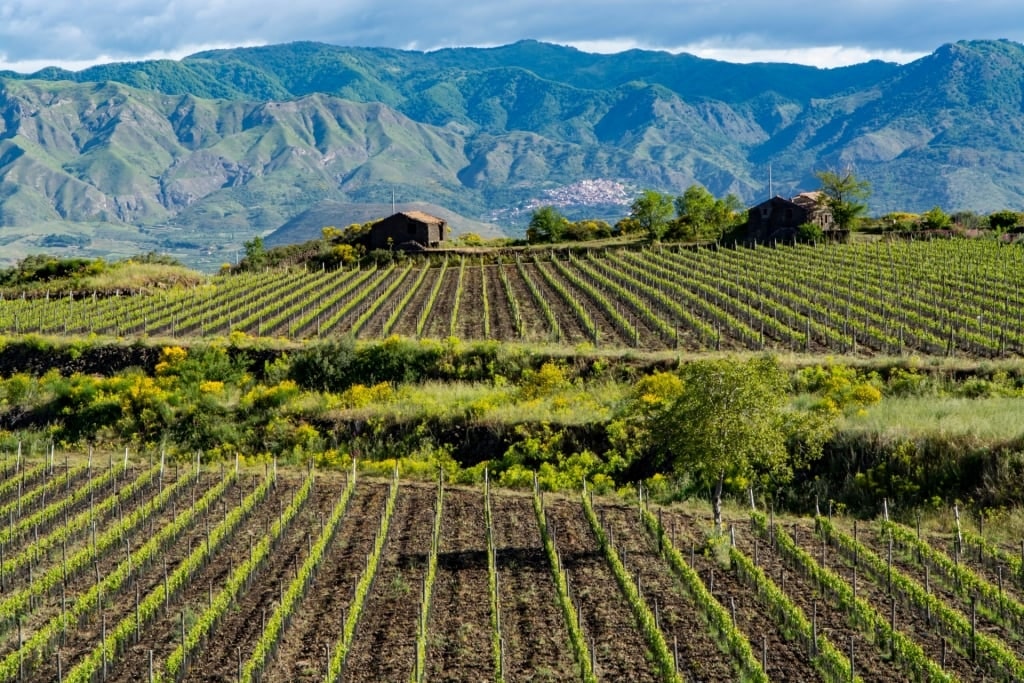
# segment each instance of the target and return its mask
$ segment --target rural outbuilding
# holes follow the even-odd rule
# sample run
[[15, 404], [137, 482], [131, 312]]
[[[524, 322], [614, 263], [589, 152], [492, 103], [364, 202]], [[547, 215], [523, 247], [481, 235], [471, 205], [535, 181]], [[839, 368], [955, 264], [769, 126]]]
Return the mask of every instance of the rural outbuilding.
[[407, 251], [417, 251], [428, 248], [437, 248], [445, 237], [447, 225], [443, 219], [418, 211], [409, 211], [396, 213], [375, 223], [369, 232], [369, 249], [399, 249]]
[[827, 234], [835, 229], [832, 213], [824, 201], [820, 192], [804, 192], [788, 200], [778, 195], [749, 209], [745, 235], [748, 240], [790, 239], [795, 234], [798, 227], [805, 223], [815, 224]]

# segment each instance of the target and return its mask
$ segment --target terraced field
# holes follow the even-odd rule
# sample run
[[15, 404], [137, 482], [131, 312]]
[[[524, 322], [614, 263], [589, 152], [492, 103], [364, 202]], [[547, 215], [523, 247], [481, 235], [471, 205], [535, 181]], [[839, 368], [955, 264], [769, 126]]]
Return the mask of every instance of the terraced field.
[[1024, 678], [1020, 551], [968, 534], [959, 541], [925, 537], [900, 524], [819, 518], [776, 522], [758, 513], [736, 518], [721, 535], [714, 534], [708, 517], [638, 501], [508, 491], [356, 477], [351, 473], [181, 465], [110, 456], [77, 464], [7, 459], [1, 472], [0, 680], [524, 681], [917, 680], [1018, 680]]
[[254, 337], [309, 339], [350, 336], [373, 340], [395, 334], [411, 337], [478, 339], [576, 344], [643, 349], [768, 349], [828, 353], [873, 353], [964, 354], [981, 358], [1024, 355], [1024, 262], [1020, 246], [981, 240], [712, 248], [681, 247], [492, 253], [479, 256], [440, 255], [404, 259], [388, 265], [328, 272], [294, 268], [212, 278], [211, 284], [197, 288], [104, 296], [83, 292], [33, 298], [8, 295], [0, 301], [0, 334], [143, 336], [194, 338], [225, 336], [236, 330]]

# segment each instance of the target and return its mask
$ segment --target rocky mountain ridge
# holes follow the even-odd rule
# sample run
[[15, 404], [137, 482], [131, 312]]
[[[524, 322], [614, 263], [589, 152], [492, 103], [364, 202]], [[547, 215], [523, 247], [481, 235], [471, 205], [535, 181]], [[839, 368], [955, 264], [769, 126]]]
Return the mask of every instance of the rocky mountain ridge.
[[29, 75], [0, 73], [0, 258], [8, 260], [45, 249], [113, 256], [155, 248], [210, 270], [235, 257], [243, 241], [288, 226], [317, 232], [328, 215], [341, 226], [370, 206], [423, 202], [450, 210], [452, 226], [494, 233], [521, 231], [533, 205], [556, 202], [569, 216], [616, 219], [628, 213], [628, 198], [646, 187], [676, 194], [697, 182], [719, 195], [732, 192], [751, 204], [772, 192], [786, 195], [814, 188], [817, 169], [850, 167], [873, 184], [871, 211], [975, 210], [1024, 209], [1024, 46], [1007, 41], [974, 41], [946, 45], [910, 64], [868, 63], [834, 70], [783, 64], [735, 64], [642, 50], [602, 56], [531, 40], [496, 48], [466, 48], [421, 52], [302, 43], [199, 53], [181, 60], [102, 65], [74, 73], [51, 68]]

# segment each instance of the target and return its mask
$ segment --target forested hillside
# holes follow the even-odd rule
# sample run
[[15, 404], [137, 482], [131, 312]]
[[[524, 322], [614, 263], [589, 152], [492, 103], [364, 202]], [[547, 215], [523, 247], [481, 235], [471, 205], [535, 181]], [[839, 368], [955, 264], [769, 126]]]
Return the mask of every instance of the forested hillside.
[[[1024, 74], [1024, 46], [1006, 41], [966, 42], [943, 46], [930, 56], [904, 66], [877, 62], [830, 70], [779, 64], [738, 65], [667, 53], [634, 51], [611, 55], [586, 54], [575, 49], [528, 41], [496, 48], [419, 52], [304, 43], [203, 52], [181, 60], [102, 65], [74, 73], [51, 68], [31, 75], [4, 73], [0, 81], [0, 234], [7, 261], [41, 249], [91, 256], [162, 250], [209, 270], [235, 258], [244, 241], [296, 221], [310, 230], [365, 218], [367, 204], [427, 202], [450, 211], [454, 228], [517, 233], [537, 204], [557, 203], [568, 215], [616, 219], [628, 213], [628, 198], [647, 188], [676, 193], [698, 182], [717, 195], [732, 192], [749, 204], [768, 194], [770, 166], [774, 193], [786, 195], [816, 187], [815, 170], [851, 166], [872, 185], [871, 212], [920, 211], [934, 207], [987, 212], [1024, 204], [1021, 91]], [[604, 179], [599, 191], [584, 191], [581, 181]]]

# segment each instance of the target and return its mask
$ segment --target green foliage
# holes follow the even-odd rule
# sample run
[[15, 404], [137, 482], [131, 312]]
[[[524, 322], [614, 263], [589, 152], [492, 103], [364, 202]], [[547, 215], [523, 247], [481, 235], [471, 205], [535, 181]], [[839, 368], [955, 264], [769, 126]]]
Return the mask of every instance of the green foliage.
[[661, 240], [668, 230], [670, 220], [674, 210], [674, 201], [672, 197], [653, 190], [645, 190], [631, 205], [630, 218], [635, 221], [640, 231], [646, 233], [651, 240]]
[[945, 230], [950, 228], [952, 224], [952, 219], [940, 206], [936, 206], [921, 215], [921, 227], [927, 230]]
[[101, 259], [73, 258], [63, 258], [42, 254], [26, 256], [16, 266], [0, 270], [0, 287], [14, 288], [67, 279], [79, 279], [103, 273], [107, 268], [106, 262]]
[[809, 243], [816, 243], [824, 240], [824, 232], [818, 224], [809, 222], [798, 225], [796, 232], [796, 238], [802, 242]]
[[679, 226], [673, 231], [685, 239], [718, 240], [733, 226], [740, 222], [740, 214], [743, 208], [741, 202], [735, 195], [730, 194], [723, 198], [716, 198], [701, 185], [692, 185], [674, 201]]
[[784, 416], [787, 399], [787, 378], [772, 357], [761, 357], [745, 362], [729, 359], [695, 361], [683, 365], [680, 372], [684, 390], [652, 421], [651, 438], [655, 447], [671, 454], [673, 468], [679, 473], [690, 477], [704, 486], [715, 489], [715, 522], [721, 524], [721, 493], [726, 480], [743, 488], [757, 478], [783, 483], [793, 475], [788, 455]]
[[904, 212], [891, 212], [881, 217], [880, 221], [884, 229], [902, 232], [910, 232], [920, 229], [921, 216], [919, 214]]
[[821, 183], [821, 190], [824, 194], [826, 203], [832, 211], [834, 222], [840, 230], [850, 230], [855, 228], [860, 217], [866, 212], [867, 208], [865, 201], [870, 195], [871, 189], [868, 181], [857, 178], [852, 170], [848, 169], [842, 172], [829, 170], [816, 172], [815, 175]]
[[1009, 210], [1002, 210], [993, 213], [988, 216], [988, 224], [992, 230], [1007, 230], [1024, 224], [1024, 215], [1020, 212]]
[[545, 205], [533, 211], [527, 231], [527, 238], [530, 243], [547, 242], [559, 242], [563, 240], [569, 221], [551, 205]]

